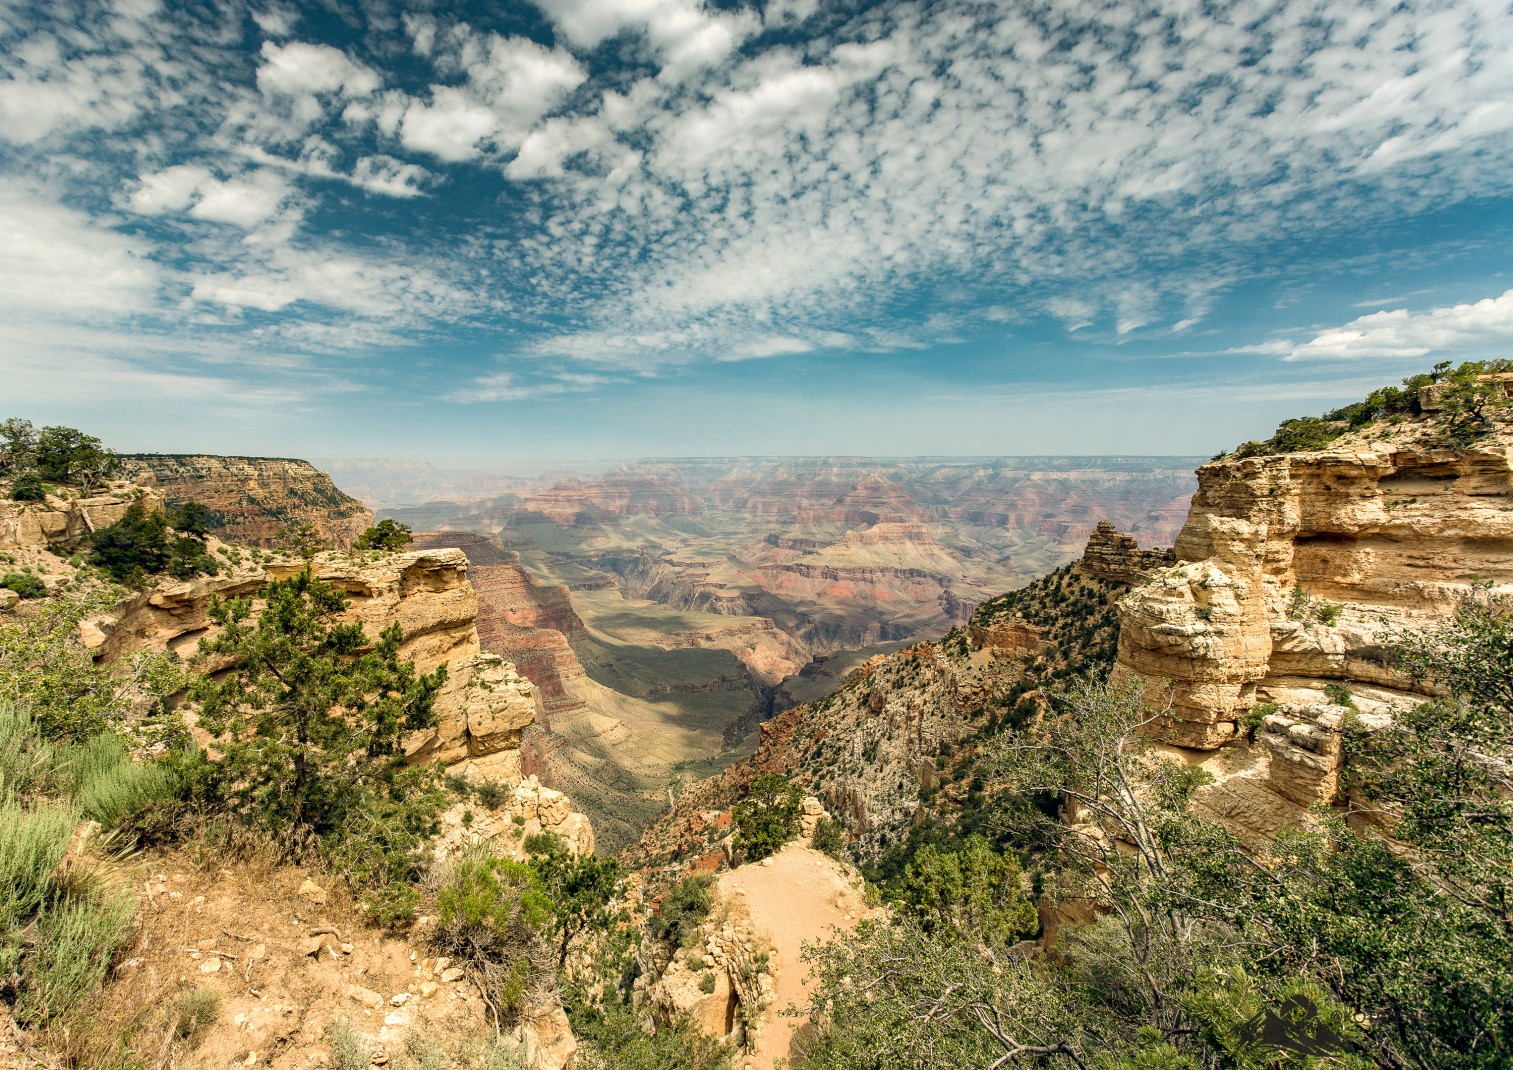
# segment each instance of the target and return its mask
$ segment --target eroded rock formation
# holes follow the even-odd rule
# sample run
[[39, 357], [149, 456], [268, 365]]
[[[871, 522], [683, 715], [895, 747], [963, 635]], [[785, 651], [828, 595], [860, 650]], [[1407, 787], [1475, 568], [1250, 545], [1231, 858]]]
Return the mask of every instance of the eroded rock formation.
[[[1393, 666], [1387, 651], [1395, 634], [1430, 626], [1451, 616], [1479, 583], [1513, 591], [1513, 451], [1505, 430], [1477, 447], [1459, 450], [1429, 448], [1398, 436], [1389, 442], [1354, 436], [1318, 452], [1216, 460], [1199, 469], [1199, 489], [1176, 545], [1176, 560], [1120, 602], [1119, 666], [1153, 682], [1147, 697], [1157, 718], [1149, 732], [1163, 742], [1202, 752], [1235, 744], [1234, 752], [1208, 762], [1220, 776], [1220, 787], [1205, 794], [1205, 806], [1234, 825], [1261, 836], [1297, 816], [1294, 808], [1337, 800], [1342, 719], [1357, 710], [1368, 728], [1395, 707], [1422, 700], [1415, 685]], [[1261, 707], [1252, 719], [1255, 741], [1248, 743], [1241, 719]]]
[[146, 454], [122, 457], [122, 475], [136, 484], [153, 487], [169, 506], [192, 500], [207, 506], [218, 517], [214, 533], [228, 541], [267, 547], [276, 545], [279, 530], [289, 525], [308, 521], [335, 546], [347, 547], [374, 521], [371, 510], [338, 489], [327, 475], [301, 459]]
[[156, 493], [116, 482], [105, 493], [83, 498], [61, 498], [50, 496], [42, 502], [18, 502], [0, 497], [0, 551], [28, 547], [54, 547], [65, 552], [75, 550], [90, 533], [118, 522], [134, 502], [140, 502], [148, 512], [161, 512], [162, 500]]

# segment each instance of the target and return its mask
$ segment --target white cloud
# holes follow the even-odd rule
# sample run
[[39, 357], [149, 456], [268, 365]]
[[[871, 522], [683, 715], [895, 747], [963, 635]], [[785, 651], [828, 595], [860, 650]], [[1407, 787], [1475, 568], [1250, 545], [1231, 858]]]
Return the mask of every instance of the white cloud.
[[147, 311], [153, 307], [161, 281], [161, 270], [148, 258], [145, 244], [98, 224], [83, 213], [54, 202], [13, 180], [0, 179], [0, 317], [12, 324], [59, 316], [87, 320]]
[[589, 391], [606, 384], [621, 381], [612, 377], [595, 374], [562, 372], [545, 379], [523, 380], [517, 373], [504, 371], [484, 376], [443, 395], [441, 400], [459, 403], [476, 403], [526, 400], [565, 394]]
[[142, 176], [128, 201], [132, 209], [143, 214], [168, 214], [186, 210], [190, 218], [230, 224], [248, 229], [277, 216], [292, 192], [288, 182], [270, 169], [260, 168], [226, 179], [217, 178], [204, 166], [184, 164]]
[[382, 83], [376, 72], [332, 47], [299, 42], [282, 45], [270, 41], [264, 43], [261, 51], [264, 61], [257, 71], [256, 78], [259, 89], [268, 95], [305, 96], [339, 92], [349, 96], [366, 96], [376, 91]]
[[1379, 358], [1384, 359], [1404, 359], [1436, 355], [1448, 359], [1506, 354], [1513, 345], [1513, 288], [1497, 297], [1414, 313], [1406, 309], [1386, 310], [1362, 316], [1338, 328], [1322, 331], [1303, 344], [1270, 343], [1270, 351], [1280, 353], [1286, 360]]
[[663, 59], [665, 77], [680, 78], [695, 70], [720, 63], [759, 26], [756, 16], [748, 12], [713, 13], [695, 0], [535, 0], [567, 39], [578, 46], [590, 48], [627, 29], [643, 32]]
[[[398, 125], [400, 141], [408, 151], [428, 153], [448, 162], [464, 162], [518, 147], [534, 125], [561, 105], [568, 95], [588, 77], [574, 57], [559, 49], [548, 49], [524, 38], [456, 32], [448, 36], [438, 66], [464, 74], [463, 85], [432, 85], [429, 101], [413, 98], [405, 107]], [[374, 111], [373, 116], [383, 126], [384, 114]]]
[[480, 157], [483, 152], [481, 144], [498, 130], [498, 121], [491, 111], [456, 87], [434, 86], [430, 104], [413, 101], [405, 112], [400, 129], [400, 138], [405, 148], [413, 152], [426, 152], [446, 162], [462, 162]]

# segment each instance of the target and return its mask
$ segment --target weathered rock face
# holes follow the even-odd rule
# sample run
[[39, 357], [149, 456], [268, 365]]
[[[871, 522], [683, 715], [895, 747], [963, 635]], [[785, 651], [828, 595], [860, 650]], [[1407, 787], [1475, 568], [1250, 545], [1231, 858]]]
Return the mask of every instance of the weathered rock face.
[[[1213, 772], [1217, 782], [1199, 793], [1196, 806], [1252, 842], [1264, 841], [1285, 825], [1306, 821], [1306, 807], [1339, 801], [1344, 723], [1351, 716], [1368, 731], [1389, 721], [1391, 710], [1423, 700], [1414, 683], [1394, 668], [1387, 652], [1395, 633], [1426, 628], [1451, 616], [1479, 582], [1513, 591], [1513, 453], [1506, 430], [1479, 447], [1457, 451], [1348, 439], [1329, 451], [1213, 461], [1199, 469], [1199, 490], [1176, 546], [1177, 565], [1159, 571], [1120, 602], [1119, 666], [1153, 682], [1146, 695], [1159, 717], [1149, 731]], [[1246, 739], [1239, 718], [1264, 703], [1252, 742]]]
[[288, 525], [308, 521], [338, 547], [348, 547], [374, 520], [366, 506], [336, 488], [329, 476], [302, 460], [191, 455], [135, 455], [122, 458], [122, 475], [140, 485], [153, 486], [170, 507], [192, 499], [210, 508], [220, 520], [215, 534], [227, 541], [269, 547], [275, 545], [277, 532]]
[[1199, 469], [1199, 490], [1176, 546], [1177, 563], [1137, 589], [1121, 603], [1120, 665], [1168, 686], [1171, 710], [1155, 732], [1165, 741], [1208, 750], [1236, 737], [1236, 720], [1260, 701], [1287, 700], [1297, 691], [1319, 693], [1324, 682], [1385, 689], [1384, 702], [1412, 688], [1387, 662], [1382, 650], [1392, 630], [1420, 626], [1449, 616], [1477, 582], [1513, 586], [1513, 464], [1507, 440], [1499, 438], [1485, 446], [1454, 452], [1374, 443], [1335, 451], [1215, 461]]
[[77, 548], [88, 534], [118, 522], [134, 502], [140, 502], [148, 512], [161, 512], [163, 500], [155, 493], [134, 488], [127, 484], [117, 482], [105, 493], [87, 498], [67, 499], [51, 497], [42, 502], [18, 502], [0, 498], [0, 551], [27, 547], [56, 547], [67, 552]]
[[[537, 720], [538, 704], [534, 687], [508, 660], [481, 650], [476, 626], [477, 600], [468, 581], [468, 561], [459, 549], [442, 549], [393, 554], [324, 554], [313, 560], [314, 574], [346, 592], [350, 616], [372, 636], [396, 624], [405, 635], [399, 652], [424, 673], [447, 664], [449, 677], [435, 700], [439, 724], [406, 740], [406, 755], [413, 761], [439, 760], [471, 780], [520, 784], [522, 732]], [[304, 562], [281, 560], [258, 564], [247, 562], [228, 574], [162, 584], [123, 603], [111, 616], [88, 622], [82, 638], [99, 659], [115, 660], [142, 649], [167, 649], [188, 657], [201, 638], [214, 634], [207, 610], [213, 598], [250, 597], [267, 581], [297, 574]], [[534, 785], [504, 817], [497, 832], [514, 832], [517, 809], [527, 828], [557, 832], [579, 849], [592, 850], [594, 837], [585, 817], [574, 811], [564, 795]], [[521, 836], [500, 840], [508, 846]]]
[[1135, 537], [1119, 532], [1111, 522], [1102, 519], [1094, 529], [1079, 564], [1079, 569], [1086, 574], [1112, 583], [1139, 584], [1153, 571], [1175, 564], [1175, 552], [1169, 548], [1141, 549]]

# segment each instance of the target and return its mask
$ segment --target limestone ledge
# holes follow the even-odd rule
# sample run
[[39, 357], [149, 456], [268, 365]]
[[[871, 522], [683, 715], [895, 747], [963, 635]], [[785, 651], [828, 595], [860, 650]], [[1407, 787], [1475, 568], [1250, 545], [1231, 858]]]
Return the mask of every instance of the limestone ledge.
[[114, 483], [104, 494], [72, 499], [49, 496], [43, 502], [16, 502], [6, 498], [0, 499], [0, 551], [31, 547], [54, 547], [66, 551], [75, 550], [90, 533], [118, 522], [133, 504], [139, 502], [149, 512], [162, 512], [162, 499], [152, 491], [133, 488], [124, 483]]
[[[1214, 461], [1198, 469], [1199, 489], [1176, 545], [1176, 563], [1158, 570], [1120, 601], [1119, 671], [1144, 676], [1153, 719], [1148, 733], [1216, 774], [1216, 783], [1200, 792], [1198, 806], [1250, 839], [1264, 839], [1284, 825], [1307, 821], [1306, 808], [1339, 801], [1345, 718], [1370, 731], [1390, 722], [1392, 710], [1424, 699], [1423, 689], [1396, 669], [1388, 655], [1395, 635], [1435, 625], [1451, 616], [1479, 584], [1513, 593], [1513, 437], [1505, 431], [1486, 443], [1467, 450], [1428, 449], [1404, 443], [1362, 443], [1319, 452]], [[1240, 718], [1264, 702], [1277, 704], [1247, 743]], [[1359, 712], [1338, 706], [1330, 685], [1347, 690]]]

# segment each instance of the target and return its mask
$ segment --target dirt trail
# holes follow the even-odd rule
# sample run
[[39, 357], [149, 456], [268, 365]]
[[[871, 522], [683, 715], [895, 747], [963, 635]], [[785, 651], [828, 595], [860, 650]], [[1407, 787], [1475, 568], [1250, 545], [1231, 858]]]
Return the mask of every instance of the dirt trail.
[[804, 1020], [781, 1014], [789, 1005], [803, 1007], [808, 999], [809, 966], [801, 960], [802, 944], [828, 941], [834, 929], [848, 930], [869, 913], [857, 877], [828, 856], [795, 843], [760, 863], [745, 865], [721, 875], [717, 883], [723, 900], [743, 899], [757, 934], [769, 940], [775, 951], [774, 997], [760, 1019], [756, 1050], [739, 1065], [750, 1070], [772, 1070], [778, 1058], [788, 1059], [795, 1032], [803, 1027]]

